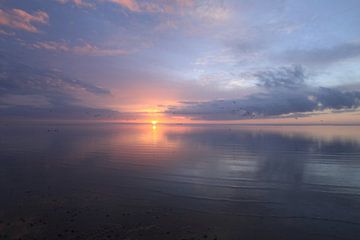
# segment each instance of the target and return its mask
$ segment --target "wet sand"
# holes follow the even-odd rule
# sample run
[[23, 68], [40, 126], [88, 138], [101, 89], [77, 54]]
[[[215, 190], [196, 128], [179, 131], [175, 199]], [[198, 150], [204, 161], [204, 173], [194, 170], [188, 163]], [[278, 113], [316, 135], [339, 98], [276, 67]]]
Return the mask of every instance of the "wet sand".
[[360, 239], [360, 128], [351, 126], [284, 127], [259, 126], [255, 127], [237, 126], [172, 126], [160, 125], [155, 129], [147, 125], [128, 125], [90, 124], [86, 125], [45, 125], [41, 126], [11, 125], [0, 127], [0, 239], [250, 239]]

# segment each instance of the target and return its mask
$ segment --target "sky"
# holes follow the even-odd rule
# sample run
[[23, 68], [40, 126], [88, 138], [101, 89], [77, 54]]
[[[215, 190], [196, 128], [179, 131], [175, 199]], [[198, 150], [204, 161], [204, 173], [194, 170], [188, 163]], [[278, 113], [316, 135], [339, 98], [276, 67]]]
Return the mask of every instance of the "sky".
[[145, 122], [152, 121], [185, 123], [189, 122], [272, 123], [360, 123], [360, 1], [355, 0], [153, 0], [0, 0], [0, 119], [18, 119], [116, 121]]

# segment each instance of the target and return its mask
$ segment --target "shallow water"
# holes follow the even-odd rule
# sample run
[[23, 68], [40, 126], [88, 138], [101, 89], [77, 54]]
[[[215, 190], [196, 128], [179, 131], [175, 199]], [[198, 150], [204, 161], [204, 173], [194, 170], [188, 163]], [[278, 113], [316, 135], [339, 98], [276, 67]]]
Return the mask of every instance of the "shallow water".
[[251, 239], [360, 239], [360, 126], [296, 126], [172, 125], [131, 125], [109, 124], [25, 125], [0, 125], [0, 239]]

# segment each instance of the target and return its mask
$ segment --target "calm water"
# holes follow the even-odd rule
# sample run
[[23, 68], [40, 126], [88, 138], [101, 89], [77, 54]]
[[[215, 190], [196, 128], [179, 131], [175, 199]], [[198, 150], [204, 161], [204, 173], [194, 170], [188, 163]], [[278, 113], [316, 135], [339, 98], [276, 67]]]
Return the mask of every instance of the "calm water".
[[199, 126], [159, 125], [155, 128], [149, 125], [86, 124], [82, 125], [50, 125], [46, 126], [4, 125], [0, 127], [0, 239], [311, 239], [360, 239], [360, 127], [348, 126]]

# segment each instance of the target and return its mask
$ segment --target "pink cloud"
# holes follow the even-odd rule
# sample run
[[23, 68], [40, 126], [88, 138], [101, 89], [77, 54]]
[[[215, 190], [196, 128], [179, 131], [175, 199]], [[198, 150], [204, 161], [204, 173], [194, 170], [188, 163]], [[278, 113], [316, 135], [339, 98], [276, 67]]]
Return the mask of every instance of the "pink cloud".
[[58, 0], [56, 1], [62, 4], [70, 3], [74, 4], [79, 7], [94, 7], [98, 3], [109, 2], [125, 8], [130, 11], [135, 12], [140, 12], [161, 13], [165, 13], [169, 14], [178, 12], [182, 13], [186, 10], [190, 8], [195, 8], [195, 0], [174, 0], [170, 1], [164, 0], [142, 1], [136, 0], [96, 0], [97, 3], [91, 3], [85, 1], [87, 0]]
[[123, 7], [124, 7], [130, 10], [131, 11], [137, 12], [140, 11], [140, 7], [136, 0], [107, 0], [109, 1], [122, 6]]
[[31, 45], [32, 48], [41, 49], [57, 51], [62, 51], [67, 52], [71, 50], [66, 43], [62, 42], [48, 41], [44, 42], [38, 42], [34, 44]]
[[79, 7], [94, 7], [94, 4], [86, 2], [87, 1], [79, 0], [58, 0], [56, 1], [62, 4], [71, 3], [72, 3], [78, 6]]
[[73, 47], [72, 50], [75, 53], [83, 55], [103, 56], [114, 56], [125, 55], [129, 53], [128, 51], [121, 49], [108, 49], [100, 48], [96, 46], [92, 45], [88, 43], [85, 43], [84, 45]]
[[48, 22], [49, 17], [47, 13], [42, 11], [37, 11], [33, 14], [31, 14], [27, 12], [20, 9], [16, 9], [8, 10], [8, 11], [0, 9], [0, 25], [4, 25], [12, 28], [19, 29], [31, 32], [38, 32], [38, 30], [36, 26], [34, 26], [35, 23], [42, 24], [47, 24]]

